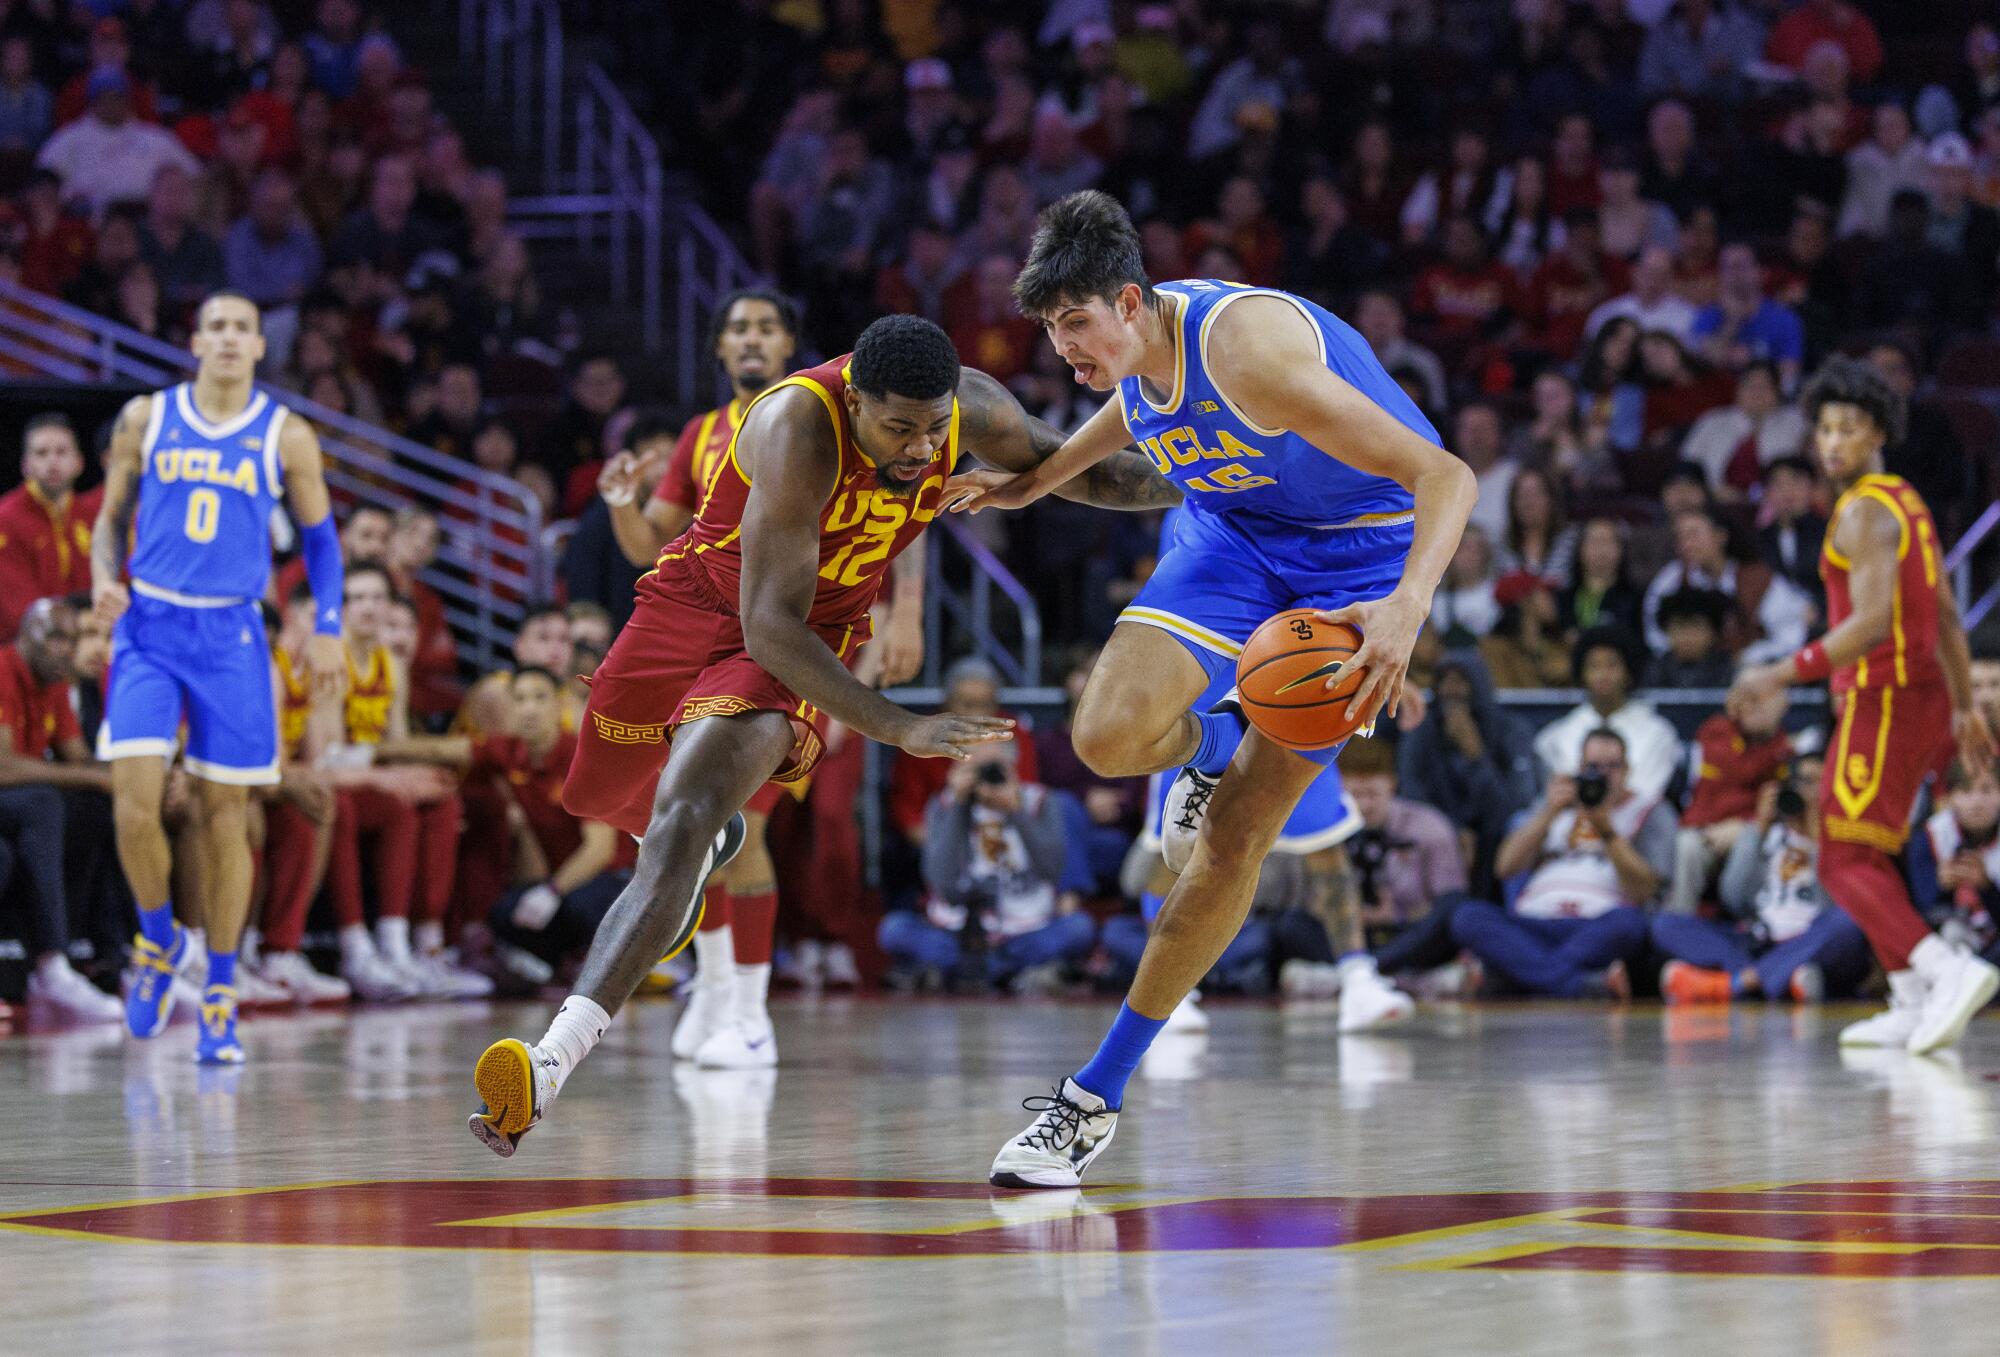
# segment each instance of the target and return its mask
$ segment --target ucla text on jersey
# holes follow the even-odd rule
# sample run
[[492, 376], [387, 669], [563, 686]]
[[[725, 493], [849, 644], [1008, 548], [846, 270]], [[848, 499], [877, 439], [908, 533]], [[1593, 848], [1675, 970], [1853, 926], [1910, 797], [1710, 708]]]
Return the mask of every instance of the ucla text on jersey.
[[1228, 306], [1248, 296], [1273, 296], [1297, 308], [1314, 328], [1324, 365], [1430, 443], [1441, 443], [1437, 432], [1407, 394], [1390, 378], [1359, 333], [1328, 311], [1289, 293], [1199, 278], [1158, 285], [1178, 328], [1176, 382], [1163, 403], [1153, 402], [1136, 376], [1121, 380], [1117, 394], [1128, 429], [1162, 474], [1184, 492], [1187, 507], [1198, 513], [1245, 515], [1305, 528], [1364, 526], [1409, 521], [1414, 509], [1411, 493], [1392, 480], [1361, 471], [1339, 460], [1339, 449], [1321, 450], [1297, 434], [1252, 424], [1216, 385], [1209, 372], [1209, 344], [1214, 322]]
[[136, 538], [130, 562], [134, 590], [184, 602], [262, 598], [267, 586], [271, 561], [270, 519], [283, 493], [279, 440], [288, 411], [261, 390], [254, 391], [243, 412], [219, 424], [206, 420], [196, 407], [191, 383], [156, 393], [141, 448], [142, 468], [136, 511]]

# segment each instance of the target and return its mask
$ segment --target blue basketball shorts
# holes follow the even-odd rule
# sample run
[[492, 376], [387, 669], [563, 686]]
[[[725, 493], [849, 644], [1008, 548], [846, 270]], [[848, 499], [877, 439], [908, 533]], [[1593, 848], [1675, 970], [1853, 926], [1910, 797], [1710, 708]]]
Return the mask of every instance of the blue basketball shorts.
[[278, 735], [271, 657], [260, 612], [252, 601], [213, 607], [189, 607], [133, 593], [131, 605], [114, 629], [99, 753], [105, 759], [151, 756], [172, 760], [185, 726], [184, 765], [189, 773], [210, 781], [240, 785], [268, 785], [278, 783]]
[[[1296, 608], [1328, 610], [1386, 597], [1400, 583], [1412, 540], [1411, 523], [1307, 530], [1257, 519], [1233, 524], [1227, 516], [1183, 511], [1175, 517], [1172, 539], [1148, 581], [1117, 620], [1155, 626], [1174, 636], [1203, 667], [1218, 695], [1234, 682], [1235, 663], [1250, 635], [1273, 614]], [[1301, 754], [1322, 765], [1332, 765], [1340, 746]]]

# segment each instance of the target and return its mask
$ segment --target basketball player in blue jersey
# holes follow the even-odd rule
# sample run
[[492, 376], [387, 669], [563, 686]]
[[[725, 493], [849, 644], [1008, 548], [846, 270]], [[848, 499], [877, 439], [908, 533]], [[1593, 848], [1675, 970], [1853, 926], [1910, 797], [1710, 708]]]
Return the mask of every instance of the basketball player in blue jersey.
[[342, 570], [318, 441], [311, 427], [254, 387], [255, 366], [265, 353], [258, 308], [245, 297], [223, 291], [203, 301], [190, 347], [198, 361], [196, 380], [128, 402], [113, 432], [103, 503], [92, 540], [93, 595], [97, 614], [115, 624], [100, 749], [112, 761], [117, 849], [141, 915], [126, 1019], [134, 1037], [153, 1037], [164, 1029], [172, 1007], [172, 977], [189, 944], [168, 900], [173, 857], [160, 815], [166, 773], [185, 722], [183, 761], [201, 801], [200, 911], [211, 947], [195, 1058], [204, 1064], [236, 1064], [245, 1058], [236, 1036], [235, 961], [251, 897], [252, 864], [245, 809], [249, 787], [278, 783], [277, 723], [270, 660], [258, 604], [267, 591], [271, 560], [270, 517], [282, 498], [299, 528], [315, 605], [315, 632], [306, 654], [317, 698], [338, 698], [347, 664], [339, 635]]
[[1131, 220], [1111, 197], [1091, 190], [1063, 197], [1044, 212], [1014, 294], [1024, 313], [1040, 322], [1080, 383], [1114, 397], [1053, 455], [1029, 473], [972, 472], [948, 488], [948, 501], [967, 509], [1020, 507], [1136, 440], [1186, 499], [1175, 543], [1114, 630], [1074, 716], [1076, 752], [1101, 776], [1130, 776], [1181, 767], [1166, 814], [1181, 843], [1164, 845], [1180, 874], [1160, 911], [1127, 1000], [1095, 1056], [1047, 1097], [1027, 1100], [1037, 1119], [999, 1152], [989, 1176], [1000, 1187], [1071, 1187], [1112, 1138], [1126, 1083], [1167, 1017], [1228, 946], [1246, 918], [1260, 865], [1298, 801], [1338, 750], [1297, 754], [1248, 731], [1237, 703], [1225, 699], [1203, 713], [1189, 709], [1216, 675], [1230, 669], [1250, 633], [1273, 613], [1303, 606], [1358, 628], [1366, 639], [1353, 661], [1369, 673], [1347, 710], [1365, 721], [1398, 710], [1411, 651], [1476, 497], [1475, 480], [1350, 326], [1314, 304], [1288, 294], [1210, 279], [1151, 285]]

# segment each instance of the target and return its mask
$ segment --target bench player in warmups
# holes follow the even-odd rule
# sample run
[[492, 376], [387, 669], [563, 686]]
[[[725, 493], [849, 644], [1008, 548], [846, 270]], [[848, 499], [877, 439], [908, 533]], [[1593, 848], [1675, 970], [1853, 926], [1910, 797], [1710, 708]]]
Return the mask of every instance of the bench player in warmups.
[[1973, 699], [1969, 646], [1931, 513], [1909, 481], [1884, 473], [1883, 449], [1904, 435], [1905, 403], [1870, 367], [1835, 357], [1808, 384], [1800, 403], [1814, 427], [1814, 454], [1839, 495], [1826, 531], [1819, 570], [1826, 588], [1828, 631], [1791, 657], [1747, 670], [1737, 679], [1738, 690], [1761, 698], [1791, 683], [1828, 681], [1834, 701], [1834, 728], [1820, 789], [1819, 874], [1823, 890], [1865, 933], [1890, 983], [1890, 1009], [1842, 1030], [1843, 1045], [1902, 1047], [1919, 1055], [1955, 1044], [1974, 1015], [2000, 990], [2000, 969], [1933, 933], [1913, 903], [1896, 860], [1908, 836], [1913, 808], [1927, 778], [1941, 779], [1956, 754], [1969, 769], [1985, 769], [1994, 758], [1993, 734]]
[[112, 762], [117, 851], [141, 915], [126, 1017], [132, 1036], [150, 1039], [165, 1029], [173, 1001], [172, 978], [190, 943], [169, 900], [174, 856], [160, 816], [167, 771], [185, 717], [184, 764], [201, 803], [200, 872], [209, 955], [195, 1055], [203, 1063], [240, 1063], [246, 1057], [236, 1034], [235, 964], [252, 892], [252, 865], [247, 815], [248, 789], [278, 783], [278, 724], [269, 651], [259, 604], [270, 584], [272, 511], [283, 501], [298, 525], [316, 610], [306, 657], [316, 690], [330, 698], [343, 684], [340, 551], [315, 433], [253, 385], [264, 344], [258, 307], [237, 293], [220, 292], [202, 302], [191, 343], [198, 370], [194, 381], [128, 401], [113, 430], [102, 506], [92, 535], [92, 593], [96, 613], [115, 624], [101, 743]]
[[1040, 1115], [995, 1157], [989, 1180], [1011, 1188], [1072, 1187], [1113, 1136], [1125, 1086], [1155, 1035], [1237, 934], [1249, 910], [1260, 867], [1296, 806], [1339, 747], [1300, 755], [1247, 730], [1239, 705], [1227, 696], [1204, 713], [1189, 708], [1267, 618], [1288, 608], [1313, 607], [1365, 636], [1351, 663], [1368, 671], [1347, 712], [1363, 723], [1398, 709], [1411, 651], [1476, 498], [1476, 481], [1351, 327], [1313, 303], [1286, 293], [1204, 278], [1153, 286], [1144, 269], [1138, 235], [1122, 206], [1090, 189], [1062, 198], [1045, 210], [1014, 293], [1023, 313], [1040, 322], [1080, 383], [1113, 398], [1055, 455], [1024, 477], [975, 472], [954, 486], [954, 506], [1020, 508], [1135, 439], [1188, 499], [1172, 547], [1114, 628], [1072, 724], [1078, 753], [1101, 776], [1124, 776], [1181, 768], [1167, 800], [1163, 853], [1182, 872], [1159, 912], [1126, 1003], [1092, 1061], [1025, 1106]]
[[[960, 366], [950, 341], [938, 327], [915, 316], [889, 316], [867, 327], [849, 354], [776, 383], [752, 403], [688, 533], [673, 543], [639, 585], [637, 609], [596, 674], [565, 795], [567, 809], [642, 838], [636, 871], [596, 934], [576, 987], [538, 1043], [502, 1039], [480, 1056], [473, 1078], [483, 1103], [468, 1124], [496, 1154], [511, 1155], [654, 963], [686, 944], [698, 925], [703, 885], [742, 843], [740, 809], [765, 781], [804, 778], [819, 758], [826, 719], [921, 757], [965, 758], [975, 745], [1012, 736], [1006, 720], [911, 713], [855, 679], [845, 661], [869, 637], [870, 611], [892, 562], [939, 512], [954, 459], [968, 451], [989, 465], [1023, 473], [1061, 444], [1060, 434], [1026, 415], [998, 381]], [[1172, 504], [1179, 496], [1140, 456], [1113, 454], [1064, 490], [1074, 498], [1106, 507], [1140, 509]]]

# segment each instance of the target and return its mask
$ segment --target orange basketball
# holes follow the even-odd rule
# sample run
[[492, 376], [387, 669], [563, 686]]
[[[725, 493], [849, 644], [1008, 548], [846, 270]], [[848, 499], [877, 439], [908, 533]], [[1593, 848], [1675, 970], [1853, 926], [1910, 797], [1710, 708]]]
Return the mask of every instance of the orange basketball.
[[1310, 751], [1328, 748], [1349, 737], [1361, 723], [1346, 717], [1347, 704], [1364, 680], [1366, 671], [1342, 667], [1362, 644], [1361, 634], [1350, 625], [1322, 621], [1312, 609], [1294, 609], [1272, 616], [1253, 633], [1238, 659], [1237, 678], [1243, 711], [1252, 724], [1269, 739], [1293, 750]]

